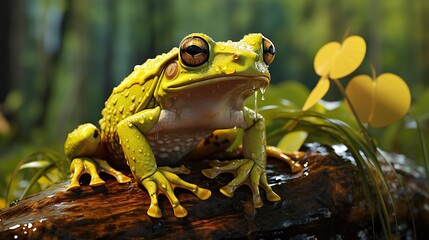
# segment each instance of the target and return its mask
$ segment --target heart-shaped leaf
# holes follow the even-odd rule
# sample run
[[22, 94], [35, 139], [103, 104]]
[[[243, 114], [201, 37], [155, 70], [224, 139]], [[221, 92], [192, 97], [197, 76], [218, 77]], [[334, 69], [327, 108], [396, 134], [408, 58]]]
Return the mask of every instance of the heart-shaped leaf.
[[347, 76], [359, 67], [363, 60], [366, 52], [366, 45], [365, 41], [362, 37], [354, 35], [354, 36], [347, 37], [341, 45], [339, 42], [330, 42], [324, 45], [317, 53], [314, 60], [314, 68], [317, 74], [322, 77], [328, 77], [331, 79], [338, 79]]
[[370, 124], [373, 127], [383, 127], [388, 125], [403, 117], [409, 110], [411, 102], [411, 96], [409, 88], [403, 79], [396, 75], [391, 73], [382, 74], [374, 80], [369, 75], [359, 75], [353, 78], [346, 87], [346, 93], [361, 122]]

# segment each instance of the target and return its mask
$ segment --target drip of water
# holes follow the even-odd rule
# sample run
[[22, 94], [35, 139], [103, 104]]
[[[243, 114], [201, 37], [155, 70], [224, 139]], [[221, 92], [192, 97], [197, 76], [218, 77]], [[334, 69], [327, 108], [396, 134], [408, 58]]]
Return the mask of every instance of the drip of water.
[[258, 91], [254, 91], [254, 116], [255, 120], [256, 120], [258, 113]]
[[265, 88], [261, 88], [259, 89], [261, 93], [261, 100], [264, 101], [265, 99], [265, 93], [266, 89]]

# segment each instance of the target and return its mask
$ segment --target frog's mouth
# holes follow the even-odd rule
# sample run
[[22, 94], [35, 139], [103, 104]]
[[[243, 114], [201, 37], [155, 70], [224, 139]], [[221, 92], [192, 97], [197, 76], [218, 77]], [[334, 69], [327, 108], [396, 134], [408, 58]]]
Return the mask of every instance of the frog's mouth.
[[257, 76], [233, 75], [235, 76], [224, 76], [201, 79], [197, 81], [169, 85], [167, 89], [163, 89], [163, 97], [159, 98], [161, 104], [164, 108], [175, 109], [183, 109], [192, 106], [202, 106], [199, 108], [211, 108], [210, 112], [233, 110], [243, 109], [245, 99], [252, 95], [256, 92], [267, 87], [269, 83], [270, 79], [268, 76], [261, 75]]
[[[270, 81], [269, 77], [263, 75], [257, 76], [236, 75], [232, 76], [224, 76], [204, 78], [194, 81], [184, 82], [170, 85], [167, 89], [164, 89], [165, 92], [179, 92], [201, 87], [202, 88], [209, 88], [213, 87], [219, 89], [236, 89], [250, 89], [252, 93], [256, 90], [267, 87]], [[210, 90], [214, 90], [213, 88]]]

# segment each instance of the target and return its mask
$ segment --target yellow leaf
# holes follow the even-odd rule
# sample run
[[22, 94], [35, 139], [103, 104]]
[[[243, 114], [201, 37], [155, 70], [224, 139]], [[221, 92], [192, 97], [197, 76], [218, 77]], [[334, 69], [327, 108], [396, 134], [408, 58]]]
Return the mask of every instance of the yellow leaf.
[[325, 95], [329, 88], [330, 84], [329, 79], [322, 77], [318, 82], [314, 89], [312, 90], [303, 106], [302, 110], [305, 111], [309, 109], [313, 106]]
[[346, 93], [354, 108], [360, 120], [364, 123], [368, 123], [373, 127], [383, 127], [388, 125], [403, 117], [409, 110], [411, 102], [411, 96], [409, 88], [403, 79], [396, 75], [391, 73], [382, 74], [374, 80], [366, 75], [360, 75], [352, 79], [349, 83], [346, 89]]
[[322, 77], [328, 77], [331, 79], [338, 79], [344, 77], [348, 75], [354, 71], [359, 67], [363, 60], [366, 52], [366, 45], [365, 41], [362, 37], [358, 36], [351, 36], [346, 38], [342, 44], [338, 42], [330, 42], [324, 45], [317, 53], [314, 60], [314, 68], [317, 74]]
[[285, 135], [280, 141], [277, 146], [279, 148], [283, 151], [286, 152], [292, 152], [299, 151], [299, 150], [307, 138], [308, 134], [308, 132], [302, 131], [292, 131]]
[[349, 100], [351, 101], [360, 121], [364, 123], [370, 122], [371, 116], [374, 110], [374, 101], [375, 95], [373, 79], [367, 75], [358, 75], [350, 80], [346, 88], [346, 94]]
[[374, 114], [372, 119], [370, 125], [374, 127], [381, 127], [386, 126], [398, 120], [404, 116], [409, 110], [411, 102], [411, 94], [409, 89], [407, 85], [403, 79], [396, 75], [391, 73], [386, 73], [379, 76], [376, 81], [377, 85], [375, 97], [375, 105]]
[[320, 76], [324, 77], [328, 77], [329, 73], [332, 69], [332, 65], [335, 63], [335, 59], [342, 45], [338, 42], [330, 42], [326, 44], [317, 52], [317, 53], [314, 60], [314, 68], [316, 73]]

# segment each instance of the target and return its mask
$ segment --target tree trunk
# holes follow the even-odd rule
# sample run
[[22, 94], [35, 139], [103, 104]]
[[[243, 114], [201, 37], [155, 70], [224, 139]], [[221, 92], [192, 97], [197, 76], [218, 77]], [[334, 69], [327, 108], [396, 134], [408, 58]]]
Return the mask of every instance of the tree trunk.
[[[340, 157], [331, 150], [315, 144], [308, 148], [306, 156], [298, 161], [305, 166], [304, 171], [293, 175], [286, 164], [271, 158], [267, 167], [268, 179], [282, 199], [274, 203], [264, 200], [264, 206], [258, 209], [253, 208], [251, 192], [247, 187], [240, 187], [232, 198], [226, 197], [219, 192], [219, 188], [231, 180], [232, 176], [224, 174], [213, 180], [205, 178], [200, 170], [209, 167], [208, 161], [185, 162], [193, 173], [182, 177], [186, 180], [212, 190], [212, 196], [206, 201], [199, 200], [194, 194], [183, 190], [176, 190], [177, 195], [182, 204], [188, 211], [188, 217], [181, 219], [174, 217], [172, 209], [166, 198], [161, 196], [159, 204], [163, 211], [163, 218], [159, 219], [150, 218], [146, 213], [150, 202], [147, 192], [135, 183], [121, 184], [103, 175], [107, 181], [104, 187], [92, 188], [88, 186], [88, 179], [82, 179], [85, 185], [79, 191], [73, 192], [64, 191], [70, 181], [65, 181], [30, 197], [0, 212], [0, 239], [41, 239], [129, 239], [140, 238], [163, 239], [210, 239], [253, 238], [306, 239], [312, 236], [319, 239], [336, 238], [348, 239], [377, 237], [382, 233], [377, 224], [377, 216], [374, 216], [376, 230], [372, 228], [373, 224], [359, 174], [356, 166], [345, 153]], [[396, 215], [400, 228], [394, 230], [399, 237], [414, 237], [409, 210], [413, 211], [418, 239], [427, 237], [425, 230], [429, 225], [428, 209], [423, 207], [429, 203], [425, 186], [426, 180], [413, 168], [413, 174], [400, 170], [405, 188], [392, 187], [392, 196], [396, 206]], [[387, 174], [390, 184], [397, 187], [397, 178], [392, 180]], [[394, 164], [399, 168], [409, 167], [407, 161], [401, 165]], [[410, 200], [408, 204], [404, 195]]]

